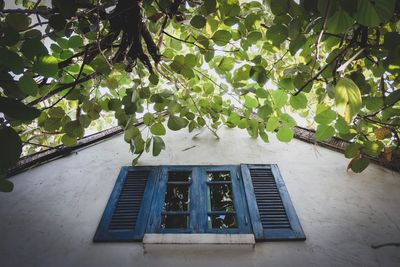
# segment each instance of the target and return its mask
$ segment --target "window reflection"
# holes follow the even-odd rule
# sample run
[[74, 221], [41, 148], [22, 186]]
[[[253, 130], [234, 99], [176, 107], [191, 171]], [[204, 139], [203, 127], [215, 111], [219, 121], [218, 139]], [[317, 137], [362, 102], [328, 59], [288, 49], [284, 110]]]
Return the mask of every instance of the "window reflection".
[[207, 172], [208, 196], [208, 229], [218, 229], [237, 228], [235, 208], [233, 202], [233, 193], [232, 189], [231, 176], [229, 171], [216, 171], [212, 172]]
[[161, 219], [161, 229], [166, 229], [170, 228], [175, 229], [185, 229], [189, 227], [189, 216], [190, 196], [191, 172], [183, 171], [169, 171], [168, 174], [167, 189], [164, 196], [164, 202], [162, 214]]
[[161, 227], [163, 229], [184, 228], [188, 228], [189, 226], [189, 220], [188, 215], [177, 215], [169, 214], [165, 214], [162, 216]]
[[236, 222], [236, 218], [235, 214], [231, 213], [233, 214], [224, 214], [212, 215], [208, 216], [208, 222], [210, 226], [211, 224], [211, 228], [216, 229], [235, 228], [237, 227]]
[[209, 187], [210, 193], [211, 211], [230, 211], [228, 212], [234, 211], [233, 202], [233, 196], [232, 191], [231, 184], [210, 184]]
[[185, 171], [170, 171], [172, 172], [168, 172], [168, 182], [190, 182], [191, 178], [191, 172]]
[[212, 182], [215, 181], [231, 181], [230, 172], [224, 171], [217, 171], [215, 172], [209, 172], [207, 173], [208, 181]]
[[167, 190], [165, 194], [164, 210], [167, 211], [186, 211], [188, 210], [189, 200], [189, 185], [182, 185], [168, 184], [167, 186]]

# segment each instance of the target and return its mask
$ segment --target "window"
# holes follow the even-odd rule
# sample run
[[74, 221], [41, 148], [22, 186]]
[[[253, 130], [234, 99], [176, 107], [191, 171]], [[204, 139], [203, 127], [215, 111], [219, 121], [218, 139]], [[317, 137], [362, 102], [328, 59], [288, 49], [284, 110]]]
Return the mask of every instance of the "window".
[[220, 234], [254, 234], [256, 240], [305, 240], [304, 234], [277, 166], [273, 165], [254, 165], [242, 164], [240, 165], [205, 166], [158, 166], [126, 167], [122, 168], [99, 225], [94, 238], [94, 242], [107, 241], [141, 241], [145, 233], [160, 234], [167, 233], [198, 234], [207, 233]]

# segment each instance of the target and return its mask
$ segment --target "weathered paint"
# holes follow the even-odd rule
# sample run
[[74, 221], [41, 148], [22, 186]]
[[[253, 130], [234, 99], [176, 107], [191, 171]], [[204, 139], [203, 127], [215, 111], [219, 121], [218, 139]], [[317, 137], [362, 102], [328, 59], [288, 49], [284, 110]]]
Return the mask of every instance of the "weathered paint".
[[171, 247], [145, 251], [141, 243], [93, 243], [92, 239], [121, 167], [129, 164], [132, 158], [121, 136], [83, 150], [77, 153], [33, 169], [12, 178], [16, 190], [10, 194], [0, 194], [0, 265], [5, 267], [12, 266], [180, 266], [387, 266], [400, 266], [400, 247], [385, 247], [373, 250], [370, 245], [391, 242], [400, 242], [400, 175], [373, 164], [365, 172], [357, 175], [346, 171], [347, 160], [341, 154], [295, 140], [286, 145], [272, 140], [268, 145], [259, 140], [250, 139], [244, 131], [229, 129], [220, 129], [221, 140], [217, 140], [207, 131], [194, 138], [185, 132], [169, 133], [166, 137], [167, 148], [157, 159], [146, 154], [141, 161], [141, 165], [186, 164], [207, 164], [274, 163], [278, 165], [307, 238], [305, 242], [275, 242], [257, 243], [254, 250], [232, 248], [226, 245], [218, 245], [202, 247], [196, 245]]

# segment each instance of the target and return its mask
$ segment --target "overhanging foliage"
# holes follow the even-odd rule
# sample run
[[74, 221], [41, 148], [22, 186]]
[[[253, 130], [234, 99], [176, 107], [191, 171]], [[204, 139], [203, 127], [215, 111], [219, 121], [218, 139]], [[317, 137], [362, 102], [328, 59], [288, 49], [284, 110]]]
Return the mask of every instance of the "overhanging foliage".
[[[259, 1], [219, 0], [144, 0], [53, 0], [51, 5], [45, 5], [44, 1], [16, 0], [19, 8], [9, 8], [0, 0], [0, 112], [4, 114], [0, 119], [0, 173], [5, 173], [18, 159], [22, 151], [28, 153], [62, 143], [72, 147], [88, 130], [101, 129], [115, 121], [125, 129], [125, 139], [135, 156], [134, 165], [142, 153], [151, 151], [155, 157], [167, 146], [162, 139], [168, 128], [173, 131], [206, 127], [218, 138], [217, 129], [223, 125], [247, 130], [250, 136], [268, 142], [270, 135], [276, 133], [278, 141], [289, 142], [293, 137], [293, 128], [299, 115], [312, 127], [316, 128], [316, 140], [325, 140], [336, 136], [352, 142], [344, 155], [350, 159], [349, 168], [359, 173], [369, 165], [369, 157], [378, 157], [387, 162], [399, 162], [400, 96], [399, 84], [400, 62], [400, 26], [399, 22], [400, 0], [339, 0], [279, 0]], [[0, 177], [0, 191], [12, 191], [12, 183]], [[140, 131], [135, 125], [137, 115], [142, 116], [146, 128]], [[154, 111], [167, 112], [167, 116], [153, 115]]]

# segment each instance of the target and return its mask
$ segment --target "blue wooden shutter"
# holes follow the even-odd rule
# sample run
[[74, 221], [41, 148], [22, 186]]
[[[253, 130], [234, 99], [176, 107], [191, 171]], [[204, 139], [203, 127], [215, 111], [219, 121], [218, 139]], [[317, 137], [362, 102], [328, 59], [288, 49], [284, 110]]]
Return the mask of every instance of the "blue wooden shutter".
[[[113, 241], [138, 241], [142, 240], [145, 232], [153, 195], [155, 183], [157, 176], [158, 169], [150, 167], [123, 167], [120, 172], [95, 235], [94, 242]], [[146, 201], [141, 200], [146, 199]]]
[[293, 206], [281, 175], [276, 165], [246, 165], [244, 163], [241, 167], [243, 179], [245, 186], [245, 191], [254, 233], [257, 240], [305, 240], [305, 236]]

